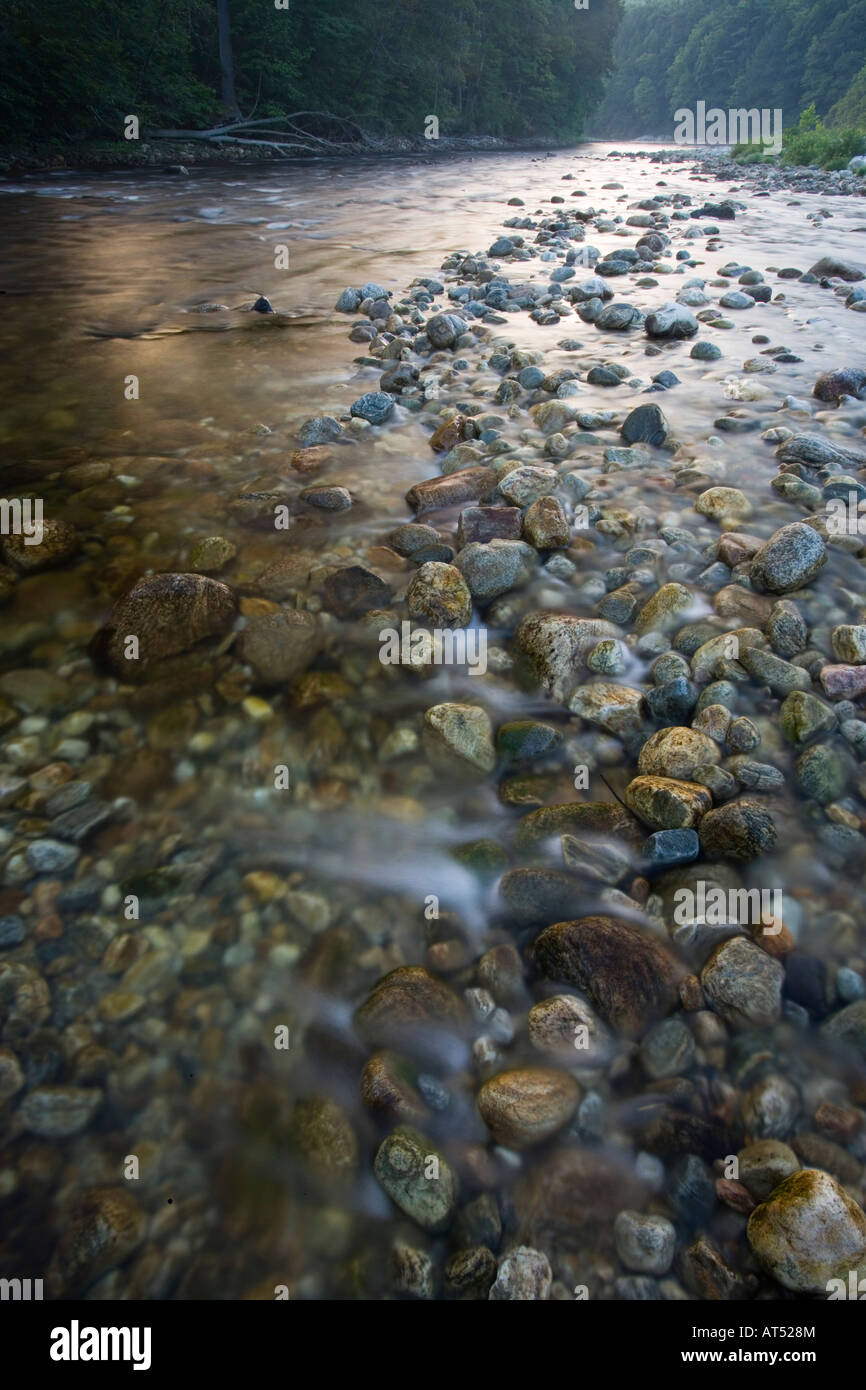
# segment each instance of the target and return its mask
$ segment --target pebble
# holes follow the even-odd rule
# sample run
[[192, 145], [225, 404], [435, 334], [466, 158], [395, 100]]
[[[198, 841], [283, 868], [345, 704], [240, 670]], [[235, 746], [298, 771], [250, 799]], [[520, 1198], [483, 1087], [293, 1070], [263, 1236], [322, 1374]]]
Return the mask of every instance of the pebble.
[[736, 1027], [769, 1027], [778, 1021], [781, 1009], [781, 995], [784, 970], [778, 961], [743, 937], [735, 937], [718, 945], [701, 971], [701, 985], [710, 1004], [726, 1022]]
[[500, 1260], [495, 1280], [489, 1292], [489, 1301], [530, 1301], [545, 1300], [549, 1298], [552, 1281], [552, 1273], [548, 1259], [540, 1251], [524, 1246], [520, 1246]]
[[477, 1101], [479, 1111], [494, 1140], [508, 1148], [522, 1150], [543, 1142], [564, 1127], [573, 1116], [580, 1098], [580, 1088], [568, 1073], [540, 1067], [521, 1067], [497, 1075], [486, 1081], [479, 1091]]
[[673, 1262], [676, 1244], [676, 1229], [666, 1217], [655, 1215], [646, 1215], [632, 1210], [624, 1210], [618, 1214], [614, 1226], [614, 1232], [617, 1254], [626, 1268], [640, 1273], [658, 1276], [667, 1273]]
[[456, 1174], [445, 1158], [425, 1136], [412, 1127], [400, 1125], [384, 1140], [376, 1152], [373, 1168], [376, 1178], [388, 1196], [404, 1214], [425, 1230], [435, 1232], [447, 1229], [453, 1220], [459, 1197], [459, 1182]]
[[785, 1288], [797, 1293], [827, 1294], [828, 1280], [839, 1277], [847, 1281], [847, 1271], [858, 1267], [866, 1257], [866, 1217], [859, 1206], [830, 1174], [811, 1169], [804, 1169], [783, 1181], [755, 1210], [749, 1219], [747, 1233], [750, 1246], [763, 1268]]
[[604, 1021], [627, 1035], [639, 1034], [656, 1017], [671, 1011], [678, 1001], [676, 988], [681, 970], [664, 945], [627, 923], [611, 917], [597, 916], [552, 925], [540, 934], [535, 943], [535, 954], [539, 966], [550, 980], [563, 982], [585, 992]]

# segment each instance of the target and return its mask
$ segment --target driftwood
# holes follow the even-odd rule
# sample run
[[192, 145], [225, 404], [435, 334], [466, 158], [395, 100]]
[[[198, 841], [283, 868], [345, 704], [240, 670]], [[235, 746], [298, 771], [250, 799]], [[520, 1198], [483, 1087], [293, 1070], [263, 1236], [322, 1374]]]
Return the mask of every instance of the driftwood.
[[[302, 111], [283, 116], [253, 119], [241, 117], [204, 130], [166, 129], [147, 132], [147, 139], [196, 140], [215, 145], [261, 146], [281, 153], [300, 152], [312, 154], [328, 153], [351, 147], [356, 149], [360, 147], [373, 151], [378, 147], [375, 138], [361, 128], [355, 121], [326, 112], [308, 112]], [[317, 134], [313, 126], [331, 130], [331, 134]], [[309, 127], [299, 122], [310, 121]]]

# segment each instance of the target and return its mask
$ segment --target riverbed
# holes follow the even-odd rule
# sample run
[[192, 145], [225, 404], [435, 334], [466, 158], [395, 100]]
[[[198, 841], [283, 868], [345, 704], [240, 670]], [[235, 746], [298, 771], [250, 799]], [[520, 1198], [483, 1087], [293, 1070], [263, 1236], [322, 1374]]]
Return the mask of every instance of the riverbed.
[[[52, 1292], [97, 1298], [507, 1298], [768, 1297], [817, 1292], [814, 1272], [786, 1285], [747, 1221], [778, 1182], [817, 1170], [863, 1202], [863, 1020], [832, 1021], [866, 998], [862, 873], [864, 792], [861, 694], [822, 687], [824, 665], [858, 666], [833, 631], [864, 624], [861, 539], [827, 547], [820, 576], [769, 591], [749, 581], [758, 543], [820, 511], [830, 474], [862, 480], [866, 402], [813, 396], [820, 374], [863, 363], [864, 320], [846, 282], [801, 276], [822, 257], [866, 261], [864, 199], [750, 190], [628, 150], [591, 145], [567, 151], [86, 176], [33, 176], [0, 185], [0, 230], [7, 253], [0, 324], [4, 496], [40, 498], [47, 518], [68, 526], [54, 566], [18, 559], [4, 578], [0, 655], [0, 890], [1, 1111], [6, 1130], [0, 1194], [8, 1213], [0, 1274], [50, 1278]], [[517, 218], [524, 245], [488, 258], [513, 284], [544, 283], [584, 238], [535, 245], [543, 220], [590, 208], [584, 236], [605, 262], [655, 228], [671, 239], [635, 273], [605, 280], [640, 315], [628, 331], [598, 329], [565, 293], [595, 272], [578, 264], [535, 318], [513, 305], [468, 317], [455, 344], [404, 354], [417, 375], [381, 425], [349, 412], [399, 356], [383, 357], [388, 339], [433, 313], [464, 312], [449, 289], [485, 285], [476, 263]], [[487, 668], [383, 666], [379, 631], [401, 623], [419, 565], [451, 566], [477, 503], [523, 511], [521, 564], [504, 588], [470, 577], [472, 628], [485, 631]], [[707, 878], [783, 896], [785, 931], [682, 932], [643, 840], [688, 828], [752, 792], [773, 830], [755, 863], [702, 848]], [[133, 672], [116, 653], [130, 591], [149, 576], [194, 573], [227, 592], [228, 617], [174, 648], [161, 623], [153, 669]], [[649, 1014], [597, 980], [611, 960], [588, 949], [574, 979], [553, 967], [573, 950], [538, 943], [565, 901], [653, 942], [640, 989], [660, 991]], [[668, 692], [623, 724], [574, 693], [515, 630], [538, 611], [602, 623], [573, 658], [585, 681]], [[656, 760], [692, 808], [633, 816], [638, 755], [652, 729], [687, 727], [716, 744], [732, 787], [690, 779], [705, 758]], [[505, 490], [510, 455], [521, 467], [550, 469], [569, 537], [528, 544], [525, 511], [550, 492]], [[437, 475], [444, 456], [450, 469], [497, 468], [478, 493], [414, 516], [410, 490]], [[781, 446], [807, 432], [852, 455], [845, 467], [795, 466], [800, 489], [775, 488]], [[699, 334], [652, 338], [643, 322], [691, 281], [703, 281]], [[334, 309], [346, 287], [373, 286], [368, 305], [389, 296], [404, 324], [350, 342], [352, 325], [388, 317]], [[845, 707], [790, 746], [781, 705], [795, 689]], [[761, 1005], [744, 1007], [708, 962], [731, 939], [762, 956], [741, 962]], [[316, 630], [304, 662], [285, 664], [276, 615], [304, 613]], [[694, 655], [728, 630], [782, 663], [741, 666], [735, 653]], [[686, 588], [680, 624], [638, 618], [663, 585]], [[664, 411], [664, 439], [621, 436], [625, 417], [650, 404]], [[751, 269], [773, 290], [767, 302], [720, 309]], [[581, 826], [568, 814], [527, 825], [527, 815], [583, 803], [608, 808]], [[394, 529], [416, 521], [439, 531], [428, 553]], [[749, 535], [713, 575], [720, 535]], [[529, 411], [556, 400], [566, 412], [555, 430]], [[654, 1257], [641, 1252], [635, 1211], [650, 1221]], [[817, 741], [832, 766], [793, 767]], [[430, 433], [455, 418], [457, 434], [434, 453]], [[483, 711], [476, 725], [453, 728], [453, 706]], [[657, 194], [665, 198], [643, 224], [624, 220]], [[340, 591], [333, 577], [358, 566], [369, 576]], [[619, 368], [619, 385], [586, 378], [604, 364]], [[693, 503], [715, 487], [733, 491], [701, 512]], [[584, 1059], [569, 1032], [584, 1025], [592, 1046]], [[737, 216], [690, 213], [731, 199]], [[703, 723], [698, 690], [720, 686]], [[721, 355], [692, 356], [696, 340], [714, 343]], [[793, 625], [773, 605], [801, 604]], [[628, 933], [610, 951], [641, 949]]]

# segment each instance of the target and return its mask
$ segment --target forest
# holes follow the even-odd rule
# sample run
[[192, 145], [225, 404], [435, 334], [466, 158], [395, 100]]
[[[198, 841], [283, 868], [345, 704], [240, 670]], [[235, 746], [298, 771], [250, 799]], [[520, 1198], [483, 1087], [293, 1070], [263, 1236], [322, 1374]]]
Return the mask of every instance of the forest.
[[614, 41], [614, 69], [589, 130], [598, 137], [673, 136], [673, 111], [704, 99], [708, 107], [782, 109], [785, 127], [796, 124], [801, 112], [814, 104], [819, 118], [828, 126], [866, 127], [866, 3], [862, 0], [629, 0]]
[[[0, 128], [2, 141], [76, 142], [121, 139], [125, 115], [137, 114], [144, 136], [150, 128], [205, 128], [236, 110], [258, 119], [294, 111], [324, 110], [386, 135], [422, 137], [427, 115], [438, 116], [441, 135], [483, 134], [508, 138], [557, 135], [563, 140], [580, 135], [587, 115], [600, 99], [621, 9], [620, 0], [595, 0], [582, 10], [567, 0], [279, 0], [75, 0], [7, 0], [0, 9]], [[232, 81], [226, 82], [225, 49], [221, 66], [220, 24], [230, 39]]]

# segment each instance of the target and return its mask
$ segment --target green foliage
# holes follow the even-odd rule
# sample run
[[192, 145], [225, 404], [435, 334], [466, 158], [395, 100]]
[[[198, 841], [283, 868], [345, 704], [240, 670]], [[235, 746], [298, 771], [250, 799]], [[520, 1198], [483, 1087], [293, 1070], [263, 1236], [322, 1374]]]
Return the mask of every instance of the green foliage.
[[694, 110], [699, 99], [710, 107], [783, 110], [783, 121], [812, 104], [833, 126], [863, 127], [866, 107], [866, 3], [862, 0], [645, 0], [644, 4], [627, 0], [625, 14], [613, 47], [613, 71], [600, 108], [592, 124], [593, 133], [612, 138], [644, 135], [673, 140], [675, 110], [682, 107]]
[[846, 93], [828, 112], [827, 123], [832, 127], [854, 127], [866, 130], [866, 63], [852, 80]]
[[[577, 136], [587, 114], [600, 99], [622, 0], [593, 0], [588, 10], [576, 10], [570, 0], [291, 0], [288, 9], [277, 9], [271, 0], [230, 0], [231, 28], [237, 96], [242, 112], [259, 117], [294, 111], [327, 111], [397, 135], [421, 136], [427, 114], [438, 115], [442, 135], [489, 134], [510, 137]], [[4, 0], [0, 10], [0, 127], [5, 141], [119, 139], [125, 114], [138, 114], [142, 128], [205, 128], [221, 118], [216, 0]]]
[[817, 114], [814, 102], [801, 115], [797, 125], [789, 127], [783, 135], [782, 163], [790, 165], [816, 165], [829, 170], [845, 168], [852, 157], [866, 150], [866, 134], [863, 130], [849, 129], [832, 130], [825, 128]]

